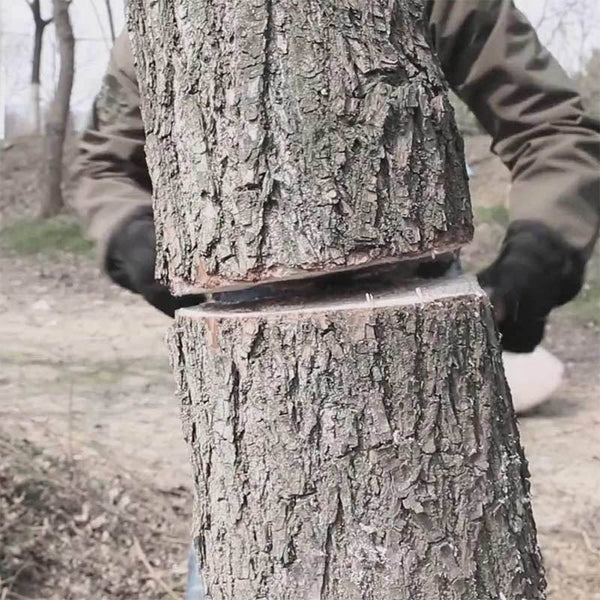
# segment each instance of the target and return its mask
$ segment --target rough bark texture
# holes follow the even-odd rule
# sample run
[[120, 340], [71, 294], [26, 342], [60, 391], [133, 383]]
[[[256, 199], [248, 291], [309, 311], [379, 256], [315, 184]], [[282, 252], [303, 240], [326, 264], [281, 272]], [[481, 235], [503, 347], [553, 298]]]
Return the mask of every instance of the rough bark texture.
[[160, 274], [176, 291], [185, 287], [214, 288], [233, 282], [260, 281], [307, 271], [336, 269], [383, 259], [459, 246], [470, 239], [472, 227], [462, 148], [440, 72], [429, 45], [422, 0], [258, 0], [239, 2], [224, 0], [129, 1], [129, 21], [143, 100], [143, 112], [147, 135], [147, 154], [154, 187]]
[[57, 214], [64, 208], [64, 201], [62, 191], [64, 144], [68, 122], [75, 67], [74, 58], [74, 36], [69, 14], [70, 0], [53, 0], [53, 9], [54, 21], [59, 44], [60, 65], [59, 78], [55, 94], [49, 109], [46, 131], [47, 167], [46, 193], [40, 211], [41, 217], [49, 217]]
[[183, 412], [184, 430], [193, 458], [197, 497], [195, 530], [210, 600], [264, 599], [271, 600], [534, 600], [544, 598], [544, 580], [530, 504], [526, 469], [487, 298], [472, 279], [457, 279], [365, 298], [268, 313], [219, 312], [209, 306], [180, 311], [170, 341]]
[[[474, 281], [461, 279], [377, 292], [360, 280], [359, 295], [287, 307], [257, 303], [257, 312], [230, 311], [208, 304], [179, 312], [170, 341], [182, 405], [185, 436], [191, 448], [197, 497], [195, 530], [210, 600], [542, 600], [545, 586], [528, 493], [527, 476], [488, 301]], [[129, 16], [147, 136], [147, 156], [154, 187], [160, 273], [176, 291], [261, 281], [453, 249], [470, 239], [472, 226], [461, 145], [439, 69], [428, 44], [423, 2], [416, 0], [129, 0]]]

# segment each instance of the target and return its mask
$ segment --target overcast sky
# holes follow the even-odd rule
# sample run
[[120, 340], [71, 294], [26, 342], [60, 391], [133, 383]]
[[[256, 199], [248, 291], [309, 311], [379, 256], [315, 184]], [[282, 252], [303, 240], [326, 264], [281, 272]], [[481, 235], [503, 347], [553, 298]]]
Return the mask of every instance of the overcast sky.
[[[594, 45], [600, 46], [600, 0], [515, 0], [517, 4], [535, 25], [542, 21], [539, 31], [542, 41], [547, 44], [566, 69], [572, 71], [578, 67], [582, 53], [588, 53]], [[87, 111], [99, 85], [107, 61], [110, 44], [109, 27], [106, 13], [105, 0], [73, 0], [71, 8], [72, 20], [77, 41], [76, 52], [76, 79], [73, 97], [73, 110], [82, 113]], [[33, 30], [31, 13], [25, 0], [0, 0], [0, 50], [4, 71], [4, 86], [7, 105], [10, 110], [21, 109], [26, 106]], [[56, 46], [53, 27], [49, 26], [45, 40], [42, 85], [43, 100], [47, 101], [52, 93], [53, 81], [57, 71]], [[118, 33], [123, 27], [123, 0], [110, 0]], [[51, 0], [41, 0], [45, 16], [49, 15]], [[557, 27], [559, 10], [562, 14], [563, 27]]]

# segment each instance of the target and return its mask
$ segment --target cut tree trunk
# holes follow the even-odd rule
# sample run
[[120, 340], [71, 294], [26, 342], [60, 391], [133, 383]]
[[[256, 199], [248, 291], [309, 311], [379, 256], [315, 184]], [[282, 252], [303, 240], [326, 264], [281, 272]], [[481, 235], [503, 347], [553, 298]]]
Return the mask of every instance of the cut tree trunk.
[[154, 187], [160, 276], [176, 291], [211, 288], [344, 268], [410, 254], [416, 255], [459, 246], [470, 240], [473, 231], [462, 146], [440, 70], [430, 48], [422, 0], [387, 1], [259, 0], [248, 2], [225, 0], [176, 0], [170, 3], [130, 0], [129, 14], [147, 137], [147, 156]]
[[318, 305], [279, 307], [268, 312], [228, 312], [210, 305], [180, 312], [170, 339], [183, 411], [184, 431], [192, 452], [197, 498], [195, 528], [209, 599], [214, 600], [263, 598], [271, 600], [537, 600], [543, 598], [544, 580], [531, 510], [525, 465], [488, 301], [474, 280], [460, 278], [366, 297], [366, 290], [342, 301], [331, 299]]
[[40, 211], [40, 216], [49, 217], [57, 214], [64, 208], [64, 201], [62, 192], [64, 144], [68, 125], [70, 103], [74, 77], [74, 36], [69, 14], [70, 0], [53, 0], [53, 8], [54, 22], [59, 43], [60, 65], [59, 78], [55, 94], [49, 109], [46, 130], [46, 154], [47, 158], [46, 181], [46, 191]]
[[[179, 313], [170, 341], [183, 409], [185, 435], [191, 447], [197, 498], [195, 530], [210, 600], [542, 600], [545, 586], [528, 493], [527, 475], [488, 301], [476, 284], [461, 279], [381, 292], [367, 286], [354, 296], [286, 305], [255, 302], [253, 312], [208, 305]], [[129, 0], [129, 18], [147, 136], [146, 153], [153, 183], [159, 273], [175, 293], [315, 274], [453, 250], [470, 239], [472, 227], [462, 147], [435, 54], [430, 47], [424, 3], [419, 0], [254, 0], [248, 3], [230, 0]]]

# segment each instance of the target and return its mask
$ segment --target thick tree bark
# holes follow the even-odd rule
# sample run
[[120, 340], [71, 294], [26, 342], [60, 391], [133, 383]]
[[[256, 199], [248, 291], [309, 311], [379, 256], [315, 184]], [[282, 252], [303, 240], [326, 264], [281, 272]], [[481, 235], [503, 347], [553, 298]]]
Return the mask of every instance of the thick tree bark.
[[59, 43], [60, 65], [59, 79], [53, 100], [49, 110], [46, 132], [47, 161], [46, 182], [46, 193], [41, 206], [40, 215], [45, 218], [58, 214], [64, 206], [62, 190], [64, 143], [68, 124], [70, 104], [74, 75], [74, 36], [69, 14], [70, 0], [53, 0], [54, 22]]
[[414, 288], [402, 288], [365, 298], [366, 289], [353, 298], [303, 307], [280, 307], [269, 312], [226, 312], [207, 306], [180, 312], [172, 333], [171, 344], [183, 410], [185, 436], [191, 447], [198, 499], [195, 528], [210, 599], [215, 600], [246, 598], [305, 600], [535, 600], [543, 598], [543, 575], [526, 481], [526, 467], [513, 414], [488, 300], [473, 280], [455, 279]]
[[[448, 279], [377, 292], [377, 277], [350, 296], [285, 305], [254, 302], [252, 312], [216, 304], [180, 311], [170, 341], [183, 410], [184, 430], [192, 451], [197, 499], [195, 530], [211, 600], [542, 600], [545, 586], [528, 493], [527, 475], [487, 298], [473, 281]], [[246, 3], [229, 0], [129, 0], [129, 14], [147, 137], [147, 155], [154, 187], [160, 273], [176, 291], [294, 277], [455, 249], [471, 237], [471, 220], [462, 149], [438, 65], [429, 46], [423, 3], [417, 0], [255, 0]]]
[[462, 148], [441, 74], [431, 52], [422, 2], [292, 0], [240, 2], [228, 0], [176, 0], [170, 3], [131, 0], [129, 12], [146, 124], [148, 160], [154, 185], [160, 275], [176, 289], [214, 287], [333, 269], [458, 246], [471, 238], [471, 219]]

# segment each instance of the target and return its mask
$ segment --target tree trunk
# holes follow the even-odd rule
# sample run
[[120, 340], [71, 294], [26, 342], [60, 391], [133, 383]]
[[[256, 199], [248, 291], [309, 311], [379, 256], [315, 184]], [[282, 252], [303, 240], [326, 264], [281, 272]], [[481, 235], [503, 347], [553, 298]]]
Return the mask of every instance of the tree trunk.
[[269, 312], [227, 312], [212, 306], [180, 311], [170, 341], [183, 411], [184, 433], [192, 451], [197, 497], [195, 530], [210, 599], [429, 600], [543, 599], [543, 577], [529, 500], [526, 471], [487, 296], [468, 278], [390, 290], [365, 298], [368, 287], [351, 297], [306, 307], [282, 306]]
[[455, 125], [440, 70], [429, 47], [422, 2], [415, 0], [342, 3], [322, 0], [233, 2], [229, 0], [178, 0], [168, 3], [132, 0], [129, 11], [147, 134], [147, 157], [154, 185], [160, 275], [177, 290], [211, 288], [347, 267], [458, 246], [470, 240], [473, 231], [461, 140]]
[[29, 94], [30, 110], [28, 127], [31, 127], [32, 133], [41, 134], [42, 130], [41, 101], [41, 85], [38, 83], [31, 83]]
[[58, 84], [49, 110], [46, 131], [47, 161], [46, 182], [46, 192], [40, 211], [41, 217], [48, 217], [58, 214], [62, 209], [64, 205], [62, 190], [64, 145], [68, 123], [70, 103], [74, 76], [74, 36], [69, 14], [70, 0], [53, 0], [53, 7], [54, 21], [59, 44], [60, 66]]
[[114, 21], [111, 3], [110, 0], [105, 0], [107, 15], [108, 20], [109, 24], [111, 39], [114, 45], [116, 37]]
[[41, 108], [41, 83], [40, 78], [42, 49], [43, 45], [43, 35], [45, 28], [44, 21], [40, 22], [36, 21], [35, 24], [33, 57], [32, 62], [32, 72], [30, 86], [30, 118], [34, 133], [41, 134], [42, 129]]
[[[323, 297], [232, 305], [214, 303], [179, 312], [170, 342], [183, 410], [185, 436], [192, 450], [197, 498], [195, 534], [211, 600], [263, 598], [267, 600], [542, 600], [545, 586], [528, 493], [527, 475], [487, 298], [474, 282], [465, 279], [405, 280], [388, 289], [378, 277], [355, 278], [351, 291], [322, 286]], [[452, 251], [470, 239], [472, 227], [462, 147], [439, 67], [430, 46], [423, 2], [416, 0], [256, 0], [251, 3], [228, 0], [129, 0], [129, 18], [147, 136], [147, 156], [153, 182], [159, 272], [175, 292], [232, 286], [323, 273], [384, 262]], [[378, 267], [396, 281], [403, 267]]]
[[41, 105], [41, 62], [43, 46], [43, 37], [46, 28], [52, 19], [43, 19], [41, 13], [40, 0], [32, 0], [28, 3], [32, 12], [34, 23], [34, 40], [30, 86], [30, 120], [35, 133], [40, 134], [42, 130]]

